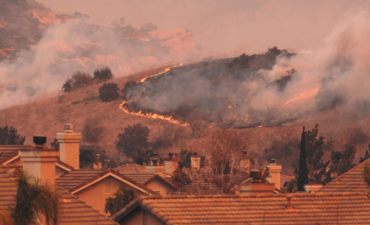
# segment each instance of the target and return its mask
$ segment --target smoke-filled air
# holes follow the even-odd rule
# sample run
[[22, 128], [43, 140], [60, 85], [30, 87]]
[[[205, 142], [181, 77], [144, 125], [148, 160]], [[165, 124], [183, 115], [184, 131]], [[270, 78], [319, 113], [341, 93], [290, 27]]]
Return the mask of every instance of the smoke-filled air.
[[10, 1], [2, 0], [0, 9], [1, 13], [0, 30], [2, 41], [0, 47], [0, 96], [1, 108], [5, 108], [15, 104], [24, 103], [31, 99], [58, 93], [66, 79], [76, 71], [91, 73], [98, 67], [109, 66], [117, 77], [144, 70], [156, 66], [166, 65], [181, 61], [195, 60], [201, 57], [201, 52], [192, 38], [192, 32], [181, 28], [167, 31], [159, 30], [156, 25], [149, 23], [144, 24], [139, 28], [135, 28], [125, 21], [123, 17], [112, 21], [110, 26], [97, 26], [88, 15], [80, 13], [69, 15], [55, 13], [35, 1]]
[[214, 59], [206, 58], [202, 61], [194, 64], [176, 67], [161, 75], [150, 78], [143, 82], [132, 82], [125, 86], [125, 101], [123, 107], [132, 112], [155, 113], [170, 116], [185, 125], [187, 118], [200, 117], [209, 121], [210, 126], [235, 127], [275, 126], [283, 124], [299, 118], [306, 118], [323, 111], [337, 109], [344, 110], [351, 113], [353, 117], [362, 117], [370, 111], [369, 92], [368, 86], [370, 79], [369, 75], [370, 29], [370, 13], [363, 11], [345, 18], [336, 25], [321, 47], [314, 49], [308, 49], [292, 52], [274, 47], [269, 48], [265, 53], [250, 55], [243, 54], [235, 58]]

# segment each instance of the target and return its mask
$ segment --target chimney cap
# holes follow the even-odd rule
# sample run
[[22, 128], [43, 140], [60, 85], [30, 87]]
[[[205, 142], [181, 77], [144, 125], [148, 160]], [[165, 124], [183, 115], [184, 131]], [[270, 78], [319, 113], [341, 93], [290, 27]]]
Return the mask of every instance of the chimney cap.
[[34, 144], [35, 142], [36, 147], [40, 147], [41, 145], [43, 148], [46, 142], [46, 136], [34, 136], [33, 139]]
[[276, 159], [271, 159], [270, 161], [270, 165], [276, 165]]
[[197, 156], [199, 154], [196, 152], [191, 153], [195, 156]]
[[169, 156], [172, 157], [173, 155], [173, 153], [169, 153]]
[[73, 127], [74, 129], [73, 124], [66, 124], [64, 125], [65, 133], [73, 133]]

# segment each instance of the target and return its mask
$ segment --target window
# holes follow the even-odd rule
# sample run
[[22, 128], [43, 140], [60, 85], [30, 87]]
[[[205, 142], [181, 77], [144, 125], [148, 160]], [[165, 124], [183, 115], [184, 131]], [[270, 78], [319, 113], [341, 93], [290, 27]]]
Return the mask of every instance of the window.
[[110, 194], [111, 192], [111, 181], [105, 181], [105, 194]]

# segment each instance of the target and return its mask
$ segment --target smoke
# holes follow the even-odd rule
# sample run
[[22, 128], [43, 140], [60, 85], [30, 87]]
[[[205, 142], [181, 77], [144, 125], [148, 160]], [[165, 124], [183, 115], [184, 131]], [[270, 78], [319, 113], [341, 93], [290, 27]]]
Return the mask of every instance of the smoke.
[[324, 39], [321, 48], [302, 50], [293, 55], [283, 51], [273, 48], [264, 54], [249, 56], [243, 55], [235, 59], [228, 59], [207, 61], [174, 69], [167, 73], [126, 89], [126, 98], [132, 110], [155, 111], [164, 114], [172, 114], [179, 115], [185, 111], [191, 111], [204, 118], [212, 118], [212, 122], [220, 126], [232, 126], [237, 127], [261, 125], [269, 126], [278, 125], [305, 116], [318, 114], [323, 111], [335, 109], [348, 111], [357, 117], [364, 117], [369, 111], [370, 107], [368, 86], [370, 79], [369, 61], [370, 15], [364, 11], [357, 14], [346, 17], [336, 25], [330, 35]]
[[[44, 30], [40, 41], [29, 49], [18, 52], [13, 60], [4, 60], [0, 62], [0, 95], [1, 109], [16, 104], [23, 103], [29, 99], [40, 97], [58, 92], [68, 77], [78, 70], [91, 74], [97, 67], [109, 66], [116, 77], [143, 70], [150, 67], [199, 59], [203, 55], [192, 38], [192, 32], [182, 29], [178, 29], [167, 31], [159, 31], [154, 24], [145, 24], [139, 29], [125, 24], [123, 19], [112, 22], [112, 27], [106, 27], [94, 25], [88, 15], [77, 13], [64, 22], [60, 20], [52, 24]], [[41, 11], [33, 10], [33, 19], [46, 22], [52, 12], [48, 11], [48, 15], [40, 15]]]

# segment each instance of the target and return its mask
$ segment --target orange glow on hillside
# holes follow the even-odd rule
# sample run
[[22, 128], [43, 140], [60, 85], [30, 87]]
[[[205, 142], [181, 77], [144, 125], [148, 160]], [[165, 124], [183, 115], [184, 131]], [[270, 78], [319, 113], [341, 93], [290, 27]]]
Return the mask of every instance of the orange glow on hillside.
[[[143, 113], [142, 111], [136, 112], [130, 112], [125, 106], [130, 102], [124, 101], [120, 104], [119, 108], [123, 111], [128, 114], [135, 115], [142, 117], [157, 119], [165, 120], [171, 123], [176, 124], [182, 126], [187, 126], [190, 124], [188, 123], [183, 123], [177, 120], [176, 120], [171, 116], [166, 116], [155, 113]], [[181, 66], [183, 65], [181, 62], [181, 64], [168, 67], [162, 72], [152, 75], [149, 76], [142, 79], [141, 79], [140, 83], [142, 83], [146, 81], [148, 79], [155, 76], [163, 74], [171, 70], [171, 68], [178, 67], [176, 66]], [[134, 98], [132, 98], [131, 101], [136, 98], [138, 98], [136, 97]]]
[[306, 89], [302, 94], [298, 95], [300, 96], [295, 95], [295, 97], [285, 102], [285, 106], [288, 106], [292, 104], [293, 103], [298, 102], [302, 102], [307, 99], [311, 97], [316, 96], [316, 94], [317, 94], [319, 90], [319, 86], [315, 88], [315, 89], [307, 91]]

